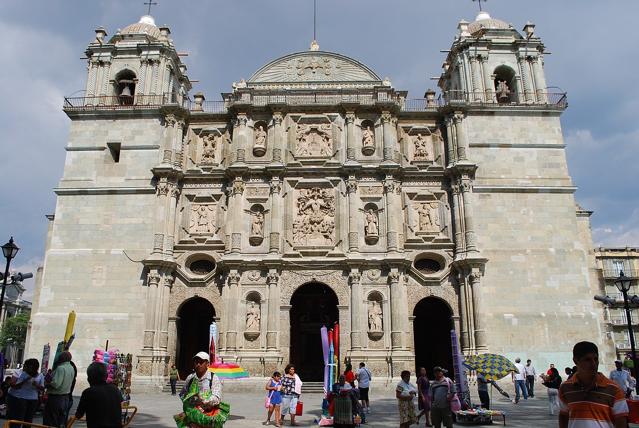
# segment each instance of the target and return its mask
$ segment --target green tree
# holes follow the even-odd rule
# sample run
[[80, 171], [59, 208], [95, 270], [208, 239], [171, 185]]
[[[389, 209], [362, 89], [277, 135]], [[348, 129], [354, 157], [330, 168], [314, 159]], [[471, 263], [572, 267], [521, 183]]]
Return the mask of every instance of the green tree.
[[5, 347], [10, 342], [19, 347], [23, 346], [26, 340], [27, 328], [30, 317], [30, 314], [24, 312], [6, 319], [0, 331], [0, 347]]

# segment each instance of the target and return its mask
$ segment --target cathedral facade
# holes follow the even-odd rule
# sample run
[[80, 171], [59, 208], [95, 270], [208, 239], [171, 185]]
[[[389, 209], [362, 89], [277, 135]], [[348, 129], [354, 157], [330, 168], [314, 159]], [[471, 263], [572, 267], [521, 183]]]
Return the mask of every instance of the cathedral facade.
[[428, 90], [423, 99], [413, 100], [359, 61], [312, 46], [310, 50], [281, 57], [257, 70], [249, 80], [235, 83], [221, 101], [208, 101], [202, 93], [190, 94], [191, 84], [167, 28], [158, 27], [148, 15], [109, 38], [101, 27], [87, 49], [88, 73], [85, 97], [65, 99], [64, 109], [71, 121], [64, 174], [57, 188], [56, 214], [51, 217], [44, 265], [38, 276], [28, 351], [36, 355], [45, 343], [59, 341], [68, 310], [77, 311], [74, 355], [81, 368], [89, 364], [92, 351], [105, 343], [135, 355], [134, 377], [140, 386], [162, 384], [172, 363], [185, 375], [190, 369], [192, 355], [208, 347], [209, 325], [215, 321], [219, 332], [218, 357], [238, 363], [254, 376], [266, 376], [292, 361], [303, 380], [322, 380], [321, 326], [340, 322], [341, 355], [356, 362], [365, 361], [378, 379], [398, 377], [401, 370], [440, 365], [451, 368], [451, 330], [455, 330], [464, 354], [487, 352], [532, 358], [539, 365], [569, 362], [572, 345], [578, 339], [592, 339], [609, 352], [601, 327], [601, 312], [592, 302], [596, 290], [588, 214], [575, 204], [573, 183], [567, 169], [560, 117], [567, 105], [566, 95], [549, 93], [544, 75], [544, 46], [529, 23], [522, 32], [482, 12], [473, 23], [462, 21], [439, 80], [440, 95]]

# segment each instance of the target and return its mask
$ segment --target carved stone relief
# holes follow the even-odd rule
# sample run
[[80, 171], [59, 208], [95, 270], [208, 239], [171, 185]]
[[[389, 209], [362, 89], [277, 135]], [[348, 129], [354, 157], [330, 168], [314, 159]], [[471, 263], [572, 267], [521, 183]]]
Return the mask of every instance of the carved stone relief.
[[432, 140], [431, 136], [425, 136], [420, 133], [417, 135], [412, 137], [414, 148], [414, 159], [421, 161], [431, 161], [434, 159], [433, 154], [433, 147]]
[[296, 201], [296, 216], [293, 225], [293, 240], [295, 244], [306, 246], [312, 246], [316, 245], [325, 246], [332, 246], [335, 242], [335, 198], [333, 189], [324, 189], [317, 187], [307, 189], [300, 189]]
[[250, 229], [249, 240], [251, 245], [259, 245], [262, 243], [264, 236], [264, 218], [265, 212], [262, 206], [258, 204], [255, 204], [248, 213], [250, 214], [251, 223], [250, 224]]
[[298, 157], [328, 157], [333, 155], [333, 139], [331, 133], [331, 124], [319, 124], [315, 125], [307, 124], [297, 124], [295, 155]]
[[377, 212], [370, 207], [364, 214], [365, 220], [365, 239], [368, 244], [374, 244], [378, 241], [379, 237], [379, 220]]
[[375, 153], [375, 141], [374, 132], [370, 125], [366, 125], [366, 126], [362, 128], [362, 154], [369, 156]]
[[434, 233], [439, 233], [441, 229], [440, 227], [439, 210], [439, 202], [430, 202], [428, 203], [420, 203], [416, 209], [418, 216], [418, 225], [417, 229], [419, 232]]
[[267, 133], [265, 129], [263, 124], [259, 124], [255, 130], [254, 137], [253, 154], [259, 157], [263, 156], [266, 152], [267, 137]]
[[369, 301], [368, 308], [368, 319], [369, 331], [374, 332], [379, 332], [383, 331], [383, 312], [382, 307], [380, 302], [373, 300]]
[[200, 164], [204, 165], [208, 165], [217, 163], [216, 156], [217, 149], [221, 144], [223, 138], [221, 135], [207, 134], [202, 137], [202, 148], [200, 158]]
[[193, 203], [191, 207], [188, 231], [191, 234], [214, 234], [216, 230], [216, 205], [212, 203], [200, 204]]
[[249, 301], [247, 305], [246, 320], [246, 331], [253, 332], [260, 332], [261, 315], [261, 311], [259, 303], [251, 301]]

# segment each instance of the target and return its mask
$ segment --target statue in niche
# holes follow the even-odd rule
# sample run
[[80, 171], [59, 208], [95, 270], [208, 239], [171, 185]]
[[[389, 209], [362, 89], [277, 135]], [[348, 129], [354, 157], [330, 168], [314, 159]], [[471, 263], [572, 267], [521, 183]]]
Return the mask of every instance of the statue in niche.
[[429, 149], [429, 140], [420, 133], [414, 139], [414, 158], [420, 160], [427, 160], [432, 159], [431, 152]]
[[203, 137], [203, 146], [201, 158], [201, 164], [210, 164], [215, 163], [215, 154], [218, 142], [218, 139], [221, 137], [212, 134], [208, 134]]
[[251, 234], [253, 236], [263, 236], [264, 215], [262, 211], [255, 211], [252, 213]]
[[366, 224], [365, 228], [366, 236], [378, 236], [379, 232], [378, 225], [378, 219], [376, 213], [370, 208], [366, 213], [365, 220], [366, 218]]
[[246, 331], [253, 332], [260, 332], [260, 321], [261, 317], [260, 308], [256, 302], [250, 301], [248, 304], [246, 315]]
[[297, 201], [297, 214], [293, 224], [293, 238], [295, 243], [303, 245], [333, 245], [334, 240], [335, 222], [335, 197], [331, 194], [332, 190], [317, 188], [301, 189]]
[[295, 156], [319, 157], [331, 156], [333, 153], [333, 145], [331, 133], [331, 125], [329, 124], [312, 125], [302, 124], [298, 124], [296, 138], [297, 139]]
[[383, 331], [383, 315], [381, 303], [374, 300], [369, 302], [368, 317], [369, 331], [377, 332]]
[[437, 212], [438, 206], [438, 202], [433, 202], [429, 203], [421, 203], [417, 211], [419, 217], [418, 224], [418, 228], [420, 232], [439, 232], [439, 225], [440, 227], [439, 217]]
[[263, 156], [266, 152], [267, 133], [264, 129], [263, 125], [259, 125], [259, 126], [255, 131], [255, 138], [253, 152], [256, 156]]
[[191, 212], [189, 228], [189, 233], [196, 234], [206, 234], [215, 232], [215, 223], [214, 214], [215, 206], [211, 204], [193, 204], [191, 208]]
[[510, 92], [511, 92], [506, 81], [500, 80], [497, 85], [496, 91], [497, 93], [497, 97], [500, 102], [505, 102], [509, 101], [510, 97]]
[[370, 126], [366, 126], [366, 127], [362, 129], [362, 152], [366, 155], [370, 155], [374, 153], [375, 149], [374, 133]]

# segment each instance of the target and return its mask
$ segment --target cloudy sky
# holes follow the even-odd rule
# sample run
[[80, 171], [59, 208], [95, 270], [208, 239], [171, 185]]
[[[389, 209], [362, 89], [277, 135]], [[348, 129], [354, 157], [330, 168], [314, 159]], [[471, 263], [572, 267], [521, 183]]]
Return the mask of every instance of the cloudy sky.
[[[635, 187], [639, 173], [639, 110], [637, 28], [639, 0], [596, 1], [592, 0], [489, 0], [484, 7], [492, 16], [505, 20], [519, 29], [530, 19], [551, 53], [546, 58], [547, 83], [568, 92], [570, 107], [562, 117], [570, 170], [578, 189], [577, 200], [586, 209], [593, 210], [592, 223], [595, 246], [639, 246], [639, 192]], [[0, 82], [0, 154], [0, 241], [6, 242], [11, 234], [22, 249], [14, 263], [16, 269], [33, 270], [42, 260], [46, 229], [45, 215], [55, 211], [55, 198], [52, 191], [62, 174], [69, 120], [62, 111], [63, 97], [85, 88], [86, 62], [81, 57], [97, 26], [104, 26], [110, 35], [139, 19], [146, 10], [142, 0], [1, 0], [0, 5]], [[312, 37], [312, 0], [157, 0], [152, 12], [158, 25], [168, 24], [178, 51], [190, 53], [185, 59], [191, 79], [199, 80], [193, 91], [203, 91], [209, 100], [219, 99], [219, 93], [229, 91], [231, 83], [250, 76], [263, 65], [280, 56], [307, 49]], [[438, 75], [445, 54], [439, 52], [450, 47], [459, 19], [473, 20], [479, 8], [470, 0], [318, 0], [318, 39], [321, 49], [341, 53], [361, 61], [382, 76], [389, 76], [397, 89], [409, 90], [409, 97], [421, 98], [426, 89], [435, 86], [430, 77]]]

